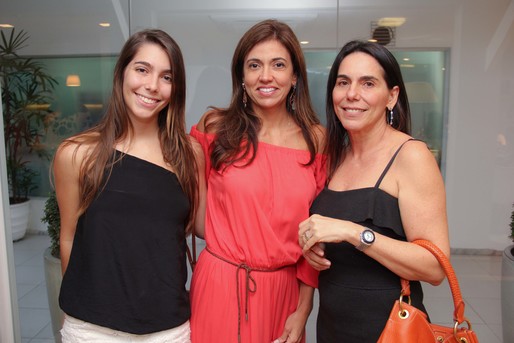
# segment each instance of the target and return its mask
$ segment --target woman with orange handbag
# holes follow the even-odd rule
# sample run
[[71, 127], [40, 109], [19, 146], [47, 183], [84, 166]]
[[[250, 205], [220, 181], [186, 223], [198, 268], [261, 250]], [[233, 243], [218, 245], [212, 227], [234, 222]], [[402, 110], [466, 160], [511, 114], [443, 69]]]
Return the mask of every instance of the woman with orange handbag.
[[[353, 41], [344, 46], [333, 63], [327, 84], [327, 129], [328, 185], [318, 196], [311, 208], [311, 217], [300, 224], [299, 241], [303, 248], [306, 259], [320, 272], [319, 281], [320, 306], [317, 322], [317, 342], [376, 343], [387, 321], [393, 304], [401, 293], [400, 279], [421, 280], [437, 285], [444, 279], [445, 274], [435, 257], [422, 247], [408, 242], [417, 239], [428, 239], [441, 248], [445, 255], [450, 255], [444, 185], [437, 163], [425, 143], [410, 137], [410, 111], [405, 87], [398, 63], [386, 48], [376, 43]], [[417, 281], [411, 283], [412, 304], [424, 311], [422, 285]]]

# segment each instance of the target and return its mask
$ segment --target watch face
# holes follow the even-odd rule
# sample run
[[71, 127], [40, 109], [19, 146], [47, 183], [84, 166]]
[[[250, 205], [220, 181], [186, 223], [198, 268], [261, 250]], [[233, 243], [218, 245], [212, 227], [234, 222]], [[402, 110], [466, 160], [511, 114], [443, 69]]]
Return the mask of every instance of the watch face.
[[368, 243], [372, 243], [374, 240], [374, 235], [372, 231], [367, 230], [363, 232], [363, 240]]

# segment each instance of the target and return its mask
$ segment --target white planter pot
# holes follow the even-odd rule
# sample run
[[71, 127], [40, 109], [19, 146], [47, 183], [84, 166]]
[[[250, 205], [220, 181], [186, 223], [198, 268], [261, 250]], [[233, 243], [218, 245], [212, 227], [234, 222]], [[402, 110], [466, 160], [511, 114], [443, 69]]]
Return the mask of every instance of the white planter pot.
[[12, 240], [15, 241], [22, 239], [25, 235], [27, 231], [29, 218], [30, 208], [30, 200], [27, 200], [26, 202], [15, 204], [10, 205], [11, 229], [12, 236]]
[[502, 315], [503, 342], [507, 343], [510, 342], [514, 342], [514, 326], [511, 324], [514, 323], [514, 250], [514, 245], [509, 245], [504, 251], [502, 257], [502, 270], [501, 293]]
[[62, 280], [61, 263], [60, 259], [53, 257], [50, 252], [50, 248], [47, 248], [44, 253], [44, 262], [45, 276], [49, 308], [51, 317], [52, 329], [55, 340], [56, 343], [61, 343], [61, 337], [60, 330], [61, 330], [64, 318], [64, 312], [60, 309], [58, 301], [61, 284]]

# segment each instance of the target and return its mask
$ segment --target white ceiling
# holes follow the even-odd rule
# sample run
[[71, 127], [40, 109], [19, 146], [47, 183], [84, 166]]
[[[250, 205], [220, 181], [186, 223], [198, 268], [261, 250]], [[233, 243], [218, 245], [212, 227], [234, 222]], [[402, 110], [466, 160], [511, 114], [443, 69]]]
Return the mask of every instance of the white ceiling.
[[[453, 39], [456, 12], [461, 1], [457, 0], [355, 0], [351, 1], [339, 0], [262, 0], [258, 2], [245, 0], [173, 0], [169, 1], [157, 0], [89, 0], [85, 1], [75, 0], [0, 0], [0, 24], [9, 23], [27, 31], [31, 36], [28, 47], [22, 53], [29, 55], [82, 55], [117, 54], [129, 33], [147, 27], [158, 27], [167, 31], [183, 46], [187, 46], [190, 57], [210, 55], [216, 59], [216, 51], [228, 49], [232, 50], [241, 34], [251, 25], [259, 20], [271, 17], [285, 21], [291, 25], [300, 39], [310, 41], [307, 49], [337, 48], [350, 39], [360, 38], [367, 39], [370, 35], [370, 23], [382, 17], [405, 17], [407, 22], [396, 30], [396, 45], [400, 47], [449, 47]], [[111, 28], [101, 28], [98, 22], [111, 22]]]

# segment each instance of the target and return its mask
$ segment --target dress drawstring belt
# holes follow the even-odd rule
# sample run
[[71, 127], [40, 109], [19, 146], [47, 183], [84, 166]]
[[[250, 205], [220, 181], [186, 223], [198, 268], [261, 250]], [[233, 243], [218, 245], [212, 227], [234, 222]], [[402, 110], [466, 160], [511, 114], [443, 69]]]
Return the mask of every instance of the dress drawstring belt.
[[244, 263], [237, 263], [229, 260], [213, 252], [206, 246], [205, 250], [215, 257], [236, 267], [236, 290], [237, 294], [238, 316], [238, 342], [241, 342], [241, 306], [240, 291], [239, 272], [244, 269], [245, 273], [245, 320], [248, 321], [248, 305], [249, 293], [255, 293], [257, 290], [257, 285], [255, 279], [252, 277], [251, 272], [274, 272], [285, 268], [295, 266], [293, 265], [287, 265], [276, 268], [269, 269], [261, 268], [253, 268], [249, 266]]

